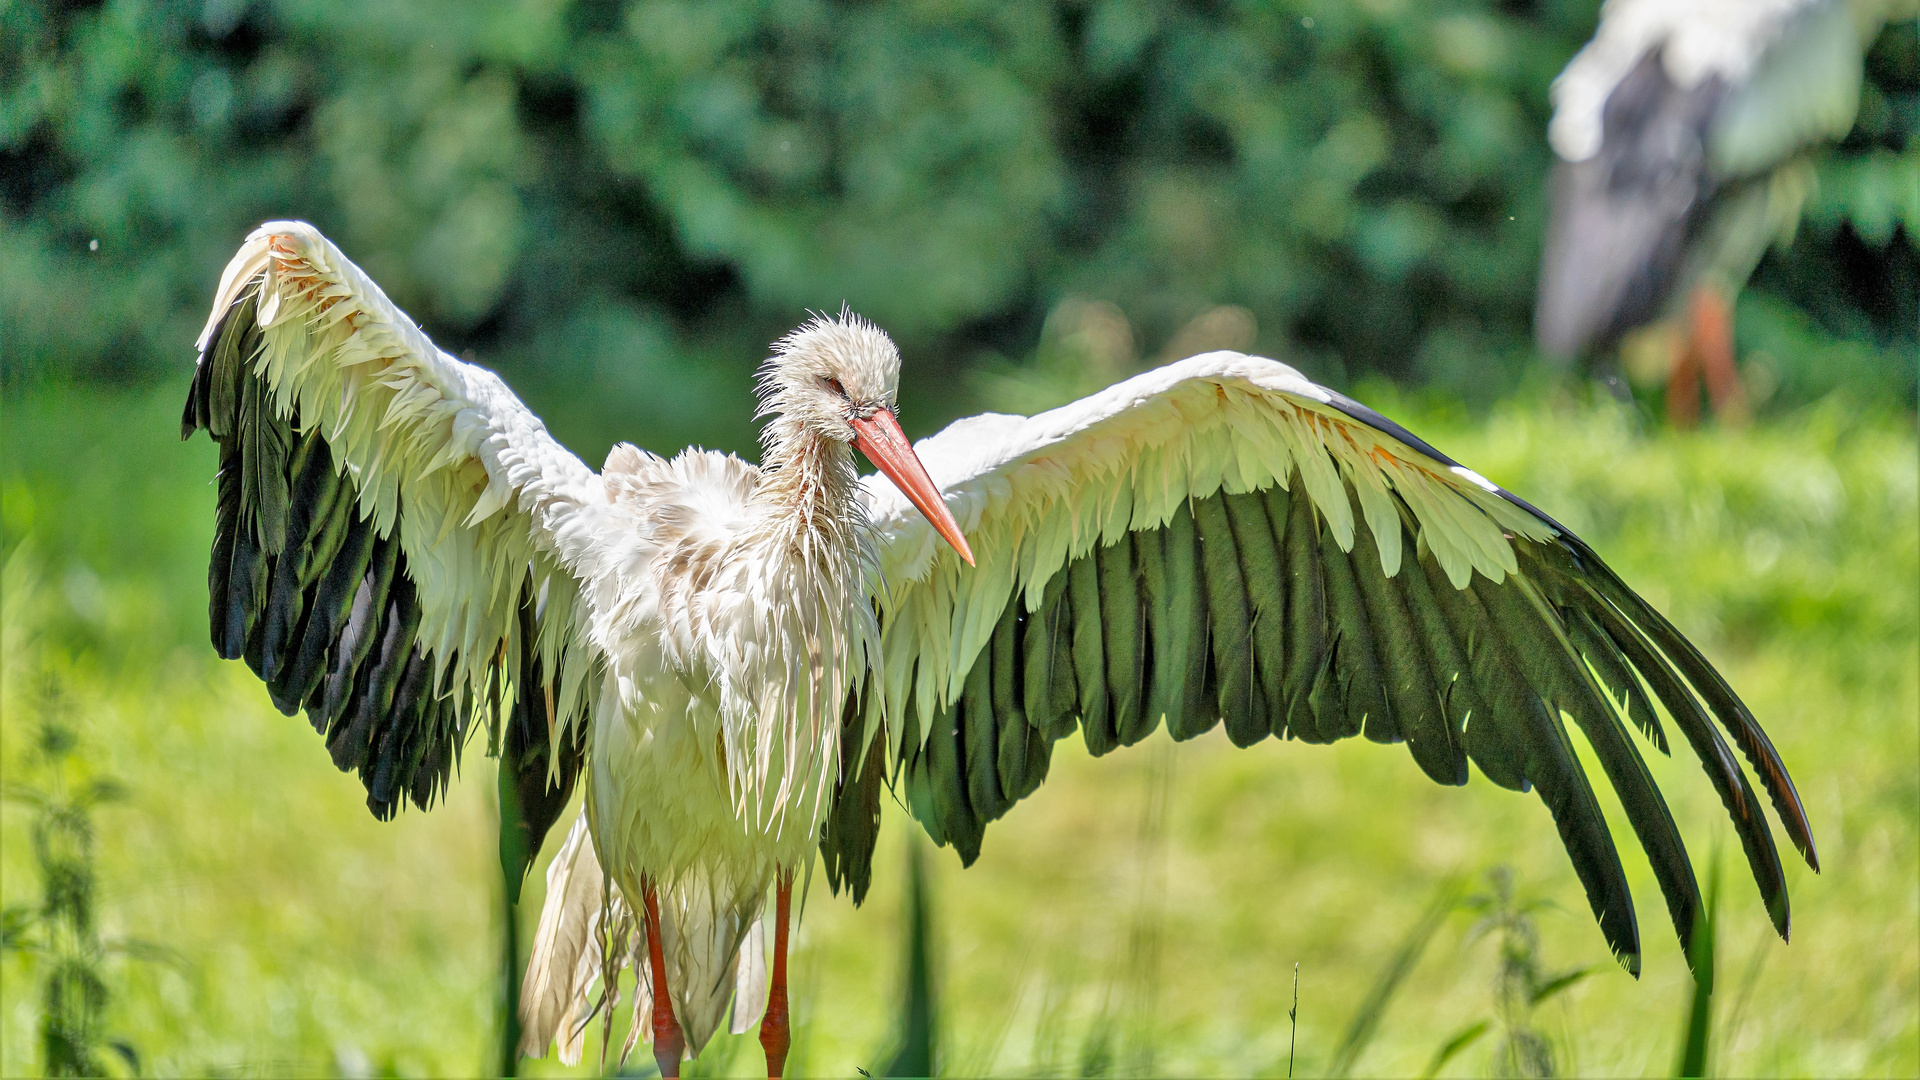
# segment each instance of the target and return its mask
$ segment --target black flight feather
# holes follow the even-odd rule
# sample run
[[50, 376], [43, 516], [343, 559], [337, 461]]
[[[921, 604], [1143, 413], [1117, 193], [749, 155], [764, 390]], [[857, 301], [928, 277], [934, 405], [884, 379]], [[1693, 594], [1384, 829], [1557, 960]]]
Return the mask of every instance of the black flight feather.
[[[1639, 973], [1640, 953], [1637, 923], [1626, 878], [1598, 802], [1557, 712], [1543, 698], [1538, 687], [1529, 686], [1515, 713], [1508, 713], [1522, 724], [1528, 775], [1554, 817], [1565, 847], [1587, 892], [1590, 906], [1612, 950], [1630, 972]], [[1542, 643], [1509, 630], [1527, 625], [1520, 616], [1526, 601], [1513, 589], [1475, 575], [1468, 592], [1488, 612], [1488, 659], [1511, 671], [1528, 671], [1528, 655]], [[1497, 699], [1492, 704], [1497, 714], [1507, 704]]]
[[1466, 781], [1466, 762], [1463, 748], [1456, 744], [1446, 720], [1429, 650], [1420, 626], [1408, 612], [1398, 578], [1386, 578], [1370, 529], [1360, 527], [1357, 503], [1353, 547], [1348, 559], [1371, 625], [1376, 651], [1386, 674], [1386, 692], [1396, 726], [1416, 763], [1437, 783], [1455, 785]]
[[869, 746], [864, 738], [868, 686], [859, 694], [849, 694], [840, 722], [840, 767], [835, 783], [834, 798], [823, 823], [820, 850], [828, 884], [836, 896], [845, 888], [856, 906], [863, 903], [871, 883], [872, 859], [880, 828], [881, 796], [886, 782], [887, 756], [885, 743]]
[[258, 658], [249, 645], [259, 640], [254, 631], [264, 604], [270, 566], [252, 529], [243, 521], [240, 525], [234, 542], [228, 580], [228, 609], [226, 615], [224, 642], [219, 654], [224, 659], [246, 659], [250, 668], [258, 669]]
[[1775, 928], [1784, 939], [1790, 934], [1790, 910], [1783, 868], [1770, 829], [1757, 798], [1733, 754], [1696, 699], [1633, 625], [1596, 595], [1597, 603], [1589, 610], [1634, 667], [1692, 747], [1731, 818], [1757, 886]]
[[[1181, 502], [1161, 533], [1166, 603], [1158, 609], [1167, 621], [1166, 670], [1174, 682], [1156, 693], [1167, 703], [1169, 734], [1176, 740], [1191, 739], [1210, 730], [1219, 722], [1220, 713], [1211, 689], [1211, 616], [1202, 574], [1198, 536], [1189, 503]], [[1156, 641], [1156, 657], [1161, 647]]]
[[1285, 524], [1274, 528], [1275, 535], [1282, 537], [1285, 557], [1286, 615], [1285, 685], [1290, 696], [1285, 707], [1286, 726], [1300, 738], [1327, 742], [1339, 736], [1321, 729], [1309, 697], [1329, 666], [1329, 628], [1326, 587], [1322, 569], [1319, 530], [1303, 478], [1295, 471], [1289, 492], [1276, 488], [1267, 492], [1269, 518], [1277, 518], [1284, 506]]
[[[1077, 694], [1069, 636], [1072, 623], [1066, 602], [1067, 573], [1057, 573], [1045, 584], [1040, 607], [1025, 618], [1020, 646], [1023, 657], [1023, 698], [1028, 722], [1053, 739], [1065, 737], [1076, 728]], [[1017, 595], [1009, 602], [1022, 603], [1022, 599]]]
[[1241, 576], [1250, 603], [1257, 713], [1252, 729], [1266, 734], [1285, 730], [1285, 592], [1280, 551], [1266, 512], [1264, 495], [1259, 492], [1222, 495], [1239, 559]]
[[313, 695], [324, 683], [331, 659], [330, 652], [343, 642], [342, 631], [352, 609], [375, 549], [376, 533], [372, 522], [358, 517], [351, 498], [341, 499], [334, 511], [334, 527], [341, 539], [326, 571], [316, 583], [304, 631], [286, 681], [289, 694], [297, 694], [308, 703], [309, 720], [324, 734], [334, 717], [327, 709], [325, 694], [316, 705]]
[[1262, 726], [1263, 714], [1257, 707], [1253, 647], [1251, 631], [1252, 613], [1240, 568], [1239, 555], [1220, 495], [1192, 502], [1201, 559], [1202, 572], [1210, 615], [1209, 626], [1218, 691], [1218, 710], [1224, 721], [1229, 740], [1244, 747], [1265, 738], [1271, 730]]
[[1119, 746], [1114, 728], [1106, 677], [1104, 630], [1101, 623], [1100, 576], [1097, 558], [1090, 552], [1071, 561], [1067, 568], [1067, 599], [1071, 620], [1071, 656], [1078, 692], [1077, 709], [1085, 741], [1091, 755], [1101, 756]]
[[1544, 599], [1523, 576], [1508, 581], [1506, 592], [1512, 598], [1505, 623], [1510, 634], [1527, 633], [1544, 646], [1525, 658], [1531, 678], [1551, 706], [1571, 715], [1581, 728], [1612, 785], [1650, 861], [1663, 892], [1684, 953], [1691, 956], [1692, 935], [1701, 907], [1697, 883], [1682, 839], [1665, 802], [1602, 688], [1597, 685]]
[[1598, 672], [1611, 704], [1624, 697], [1628, 717], [1642, 733], [1663, 755], [1670, 756], [1671, 751], [1664, 729], [1655, 712], [1639, 677], [1623, 657], [1619, 649], [1587, 609], [1582, 607], [1557, 606], [1570, 640], [1581, 656], [1593, 665]]
[[1403, 554], [1401, 574], [1421, 574], [1428, 582], [1428, 592], [1451, 628], [1465, 666], [1452, 688], [1465, 716], [1462, 742], [1469, 757], [1493, 783], [1514, 791], [1531, 791], [1526, 747], [1528, 735], [1520, 719], [1531, 709], [1532, 690], [1514, 667], [1503, 662], [1486, 612], [1471, 593], [1456, 589], [1428, 550], [1423, 545]]
[[957, 716], [950, 710], [940, 710], [932, 719], [922, 759], [929, 784], [932, 808], [942, 822], [947, 841], [954, 846], [964, 865], [971, 865], [978, 857], [984, 827], [970, 801], [964, 771], [965, 753], [963, 730]]
[[964, 779], [967, 786], [969, 804], [983, 824], [1000, 817], [1012, 803], [1003, 794], [999, 774], [1000, 724], [1003, 720], [996, 716], [992, 701], [992, 675], [990, 658], [983, 652], [969, 668], [965, 679], [961, 699], [954, 704], [958, 722], [964, 729]]
[[1363, 729], [1370, 740], [1381, 743], [1398, 742], [1404, 737], [1395, 721], [1387, 690], [1388, 673], [1377, 648], [1371, 619], [1356, 580], [1353, 562], [1339, 549], [1330, 529], [1322, 528], [1317, 547], [1324, 586], [1325, 608], [1334, 636], [1329, 652], [1332, 664], [1330, 684], [1338, 686], [1341, 700], [1313, 710], [1316, 717], [1325, 716], [1316, 738], [1303, 731], [1299, 736], [1308, 741], [1327, 742], [1360, 734]]
[[1151, 733], [1158, 720], [1147, 713], [1142, 691], [1144, 642], [1147, 630], [1140, 602], [1140, 587], [1134, 564], [1134, 551], [1130, 535], [1123, 535], [1113, 544], [1097, 548], [1090, 556], [1097, 557], [1100, 587], [1100, 612], [1108, 703], [1115, 740], [1120, 746], [1133, 745]]
[[1468, 776], [1464, 734], [1468, 718], [1475, 708], [1485, 708], [1468, 677], [1468, 664], [1462, 643], [1446, 617], [1434, 592], [1436, 584], [1429, 578], [1403, 532], [1402, 562], [1393, 582], [1422, 647], [1428, 676], [1439, 699], [1440, 727], [1447, 741], [1447, 761], [1454, 770], [1451, 784], [1466, 784]]
[[1769, 794], [1787, 834], [1812, 869], [1819, 871], [1819, 862], [1805, 810], [1781, 758], [1744, 703], [1691, 642], [1581, 545], [1577, 550], [1562, 549], [1559, 557], [1570, 561], [1581, 554], [1588, 572], [1580, 579], [1623, 612], [1671, 661], [1739, 746]]
[[387, 597], [398, 564], [399, 546], [396, 538], [381, 538], [376, 535], [340, 636], [331, 651], [332, 666], [325, 678], [323, 713], [329, 720], [329, 739], [335, 729], [350, 720], [349, 710], [356, 705], [355, 689], [362, 684], [361, 669], [375, 648], [387, 609]]
[[208, 573], [210, 638], [217, 655], [231, 660], [226, 645], [229, 635], [228, 619], [233, 558], [238, 531], [238, 462], [230, 462], [224, 449], [221, 454], [222, 466], [216, 477], [216, 505], [214, 535]]
[[1002, 794], [1009, 804], [1025, 797], [1038, 787], [1047, 773], [1052, 743], [1027, 722], [1022, 695], [1024, 676], [1019, 640], [1025, 615], [1024, 606], [1017, 596], [1007, 606], [990, 642], [988, 660], [992, 670], [992, 708], [1006, 720], [1000, 731], [996, 765]]

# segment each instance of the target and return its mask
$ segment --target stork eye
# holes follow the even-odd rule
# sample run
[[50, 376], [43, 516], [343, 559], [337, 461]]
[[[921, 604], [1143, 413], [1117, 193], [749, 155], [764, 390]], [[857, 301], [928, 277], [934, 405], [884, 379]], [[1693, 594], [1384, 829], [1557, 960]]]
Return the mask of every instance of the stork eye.
[[834, 392], [844, 398], [849, 397], [839, 380], [834, 378], [828, 378], [826, 381], [827, 386]]

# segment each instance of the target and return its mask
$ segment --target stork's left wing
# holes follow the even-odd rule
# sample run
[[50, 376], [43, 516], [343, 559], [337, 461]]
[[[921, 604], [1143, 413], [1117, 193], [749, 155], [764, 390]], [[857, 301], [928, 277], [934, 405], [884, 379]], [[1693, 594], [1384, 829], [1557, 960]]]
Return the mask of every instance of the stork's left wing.
[[1657, 699], [1697, 753], [1733, 819], [1776, 927], [1788, 932], [1788, 897], [1766, 816], [1710, 714], [1747, 755], [1798, 849], [1815, 861], [1807, 821], [1782, 763], [1749, 711], [1696, 649], [1566, 529], [1373, 412], [1270, 360], [1217, 352], [1173, 364], [1033, 419], [990, 415], [961, 421], [916, 447], [978, 558], [969, 570], [889, 484], [869, 483], [887, 589], [880, 597], [884, 663], [846, 723], [887, 730], [889, 753], [856, 757], [867, 740], [855, 737], [822, 849], [831, 880], [862, 893], [879, 788], [889, 761], [905, 772], [912, 810], [936, 840], [974, 859], [985, 827], [1044, 780], [1053, 742], [1079, 729], [1094, 755], [1142, 740], [1162, 723], [1181, 740], [1219, 725], [1241, 747], [1273, 735], [1319, 743], [1362, 734], [1377, 742], [1405, 742], [1417, 764], [1440, 784], [1465, 784], [1470, 760], [1494, 783], [1537, 791], [1550, 809], [1610, 946], [1637, 971], [1639, 935], [1620, 859], [1562, 717], [1581, 728], [1650, 858], [1682, 942], [1689, 940], [1700, 898], [1681, 837], [1627, 727], [1667, 751]]
[[226, 269], [200, 346], [202, 353], [182, 419], [182, 437], [206, 428], [220, 450], [215, 536], [209, 574], [211, 636], [221, 657], [246, 660], [285, 714], [305, 709], [339, 769], [358, 771], [375, 816], [389, 818], [408, 798], [424, 809], [442, 789], [475, 717], [507, 720], [502, 752], [503, 854], [513, 888], [569, 794], [582, 761], [588, 702], [582, 689], [597, 659], [588, 640], [582, 590], [608, 499], [600, 478], [558, 443], [495, 374], [447, 356], [327, 239], [305, 222], [274, 222], [254, 231]]

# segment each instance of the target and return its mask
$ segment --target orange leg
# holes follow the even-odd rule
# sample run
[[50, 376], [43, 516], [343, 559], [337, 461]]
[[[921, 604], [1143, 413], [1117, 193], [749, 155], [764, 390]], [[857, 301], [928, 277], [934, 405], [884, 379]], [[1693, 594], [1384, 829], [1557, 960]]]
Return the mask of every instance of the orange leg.
[[683, 1034], [674, 1015], [665, 969], [661, 923], [656, 893], [651, 882], [643, 880], [643, 900], [645, 925], [653, 987], [653, 1005], [652, 1012], [654, 1053], [662, 1077], [677, 1078], [685, 1045]]
[[759, 1037], [766, 1057], [768, 1077], [782, 1078], [791, 1040], [789, 1020], [786, 967], [792, 882], [792, 876], [782, 874], [776, 886], [776, 919], [775, 942], [769, 997]]
[[1694, 291], [1689, 306], [1691, 350], [1697, 358], [1717, 415], [1724, 423], [1743, 424], [1748, 418], [1746, 399], [1735, 367], [1730, 304], [1717, 287], [1703, 284]]
[[1666, 398], [1666, 409], [1669, 422], [1674, 428], [1689, 429], [1697, 425], [1699, 410], [1699, 368], [1691, 333], [1673, 335], [1674, 360], [1668, 379]]

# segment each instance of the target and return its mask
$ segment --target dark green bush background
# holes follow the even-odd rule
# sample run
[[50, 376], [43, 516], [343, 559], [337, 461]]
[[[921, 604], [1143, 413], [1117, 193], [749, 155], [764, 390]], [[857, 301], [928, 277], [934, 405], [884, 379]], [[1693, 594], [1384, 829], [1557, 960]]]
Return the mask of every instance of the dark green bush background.
[[[768, 341], [814, 310], [850, 303], [901, 339], [925, 422], [969, 405], [963, 370], [990, 357], [1028, 358], [1048, 312], [1069, 296], [1115, 302], [1130, 321], [1138, 357], [1152, 357], [1186, 320], [1216, 304], [1242, 305], [1257, 319], [1257, 347], [1338, 385], [1372, 373], [1480, 402], [1502, 394], [1534, 360], [1528, 330], [1542, 218], [1548, 84], [1594, 26], [1594, 0], [1443, 2], [1368, 0], [1172, 4], [990, 0], [903, 3], [743, 2], [134, 2], [54, 4], [31, 0], [0, 15], [0, 313], [8, 378], [150, 379], [180, 375], [221, 266], [250, 227], [273, 216], [315, 221], [446, 346], [500, 368], [577, 447], [628, 433], [669, 448], [691, 438], [737, 446], [750, 440], [746, 380]], [[1857, 131], [1819, 159], [1823, 185], [1792, 248], [1771, 256], [1741, 311], [1742, 342], [1779, 406], [1843, 391], [1912, 408], [1920, 285], [1914, 239], [1920, 212], [1920, 50], [1911, 21], [1881, 35]]]

